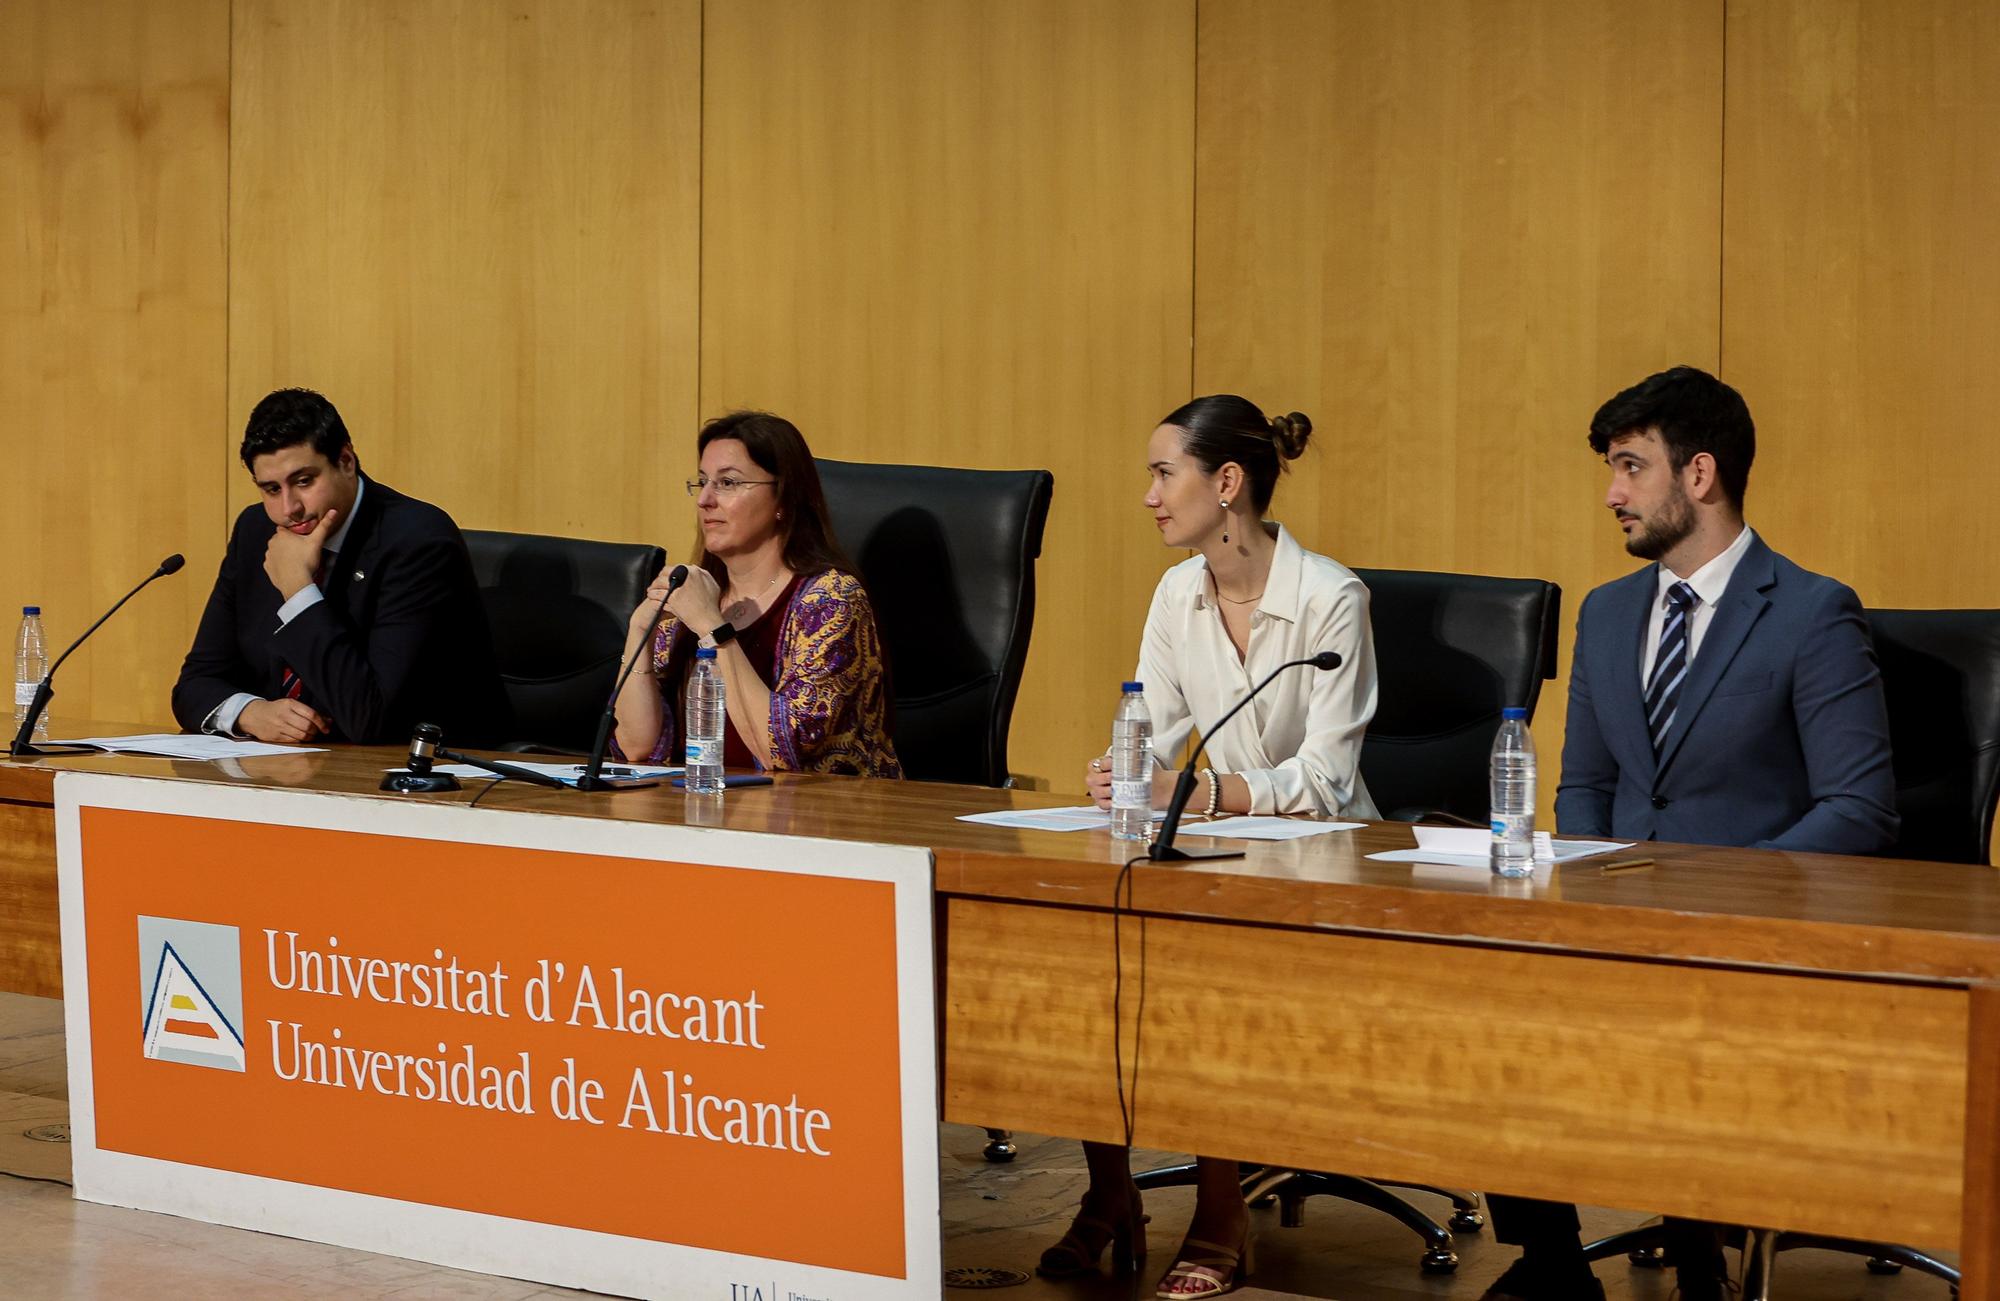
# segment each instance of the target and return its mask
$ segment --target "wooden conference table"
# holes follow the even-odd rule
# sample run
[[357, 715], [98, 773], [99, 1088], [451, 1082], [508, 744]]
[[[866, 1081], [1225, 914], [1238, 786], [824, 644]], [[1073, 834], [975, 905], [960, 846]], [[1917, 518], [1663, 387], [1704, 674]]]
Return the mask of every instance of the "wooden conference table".
[[[1372, 862], [1364, 854], [1414, 844], [1408, 827], [1380, 823], [1357, 831], [1251, 846], [1244, 860], [1136, 868], [1121, 933], [1123, 1062], [1136, 1142], [1144, 1146], [1961, 1251], [1967, 1297], [1992, 1297], [2000, 1235], [2000, 877], [1993, 868], [1665, 845], [1648, 846], [1655, 868], [1606, 876], [1592, 860], [1560, 866], [1545, 885], [1496, 884], [1482, 872]], [[669, 788], [593, 796], [505, 785], [480, 807], [927, 847], [935, 853], [943, 1116], [946, 1120], [1108, 1140], [1124, 1136], [1113, 1050], [1113, 883], [1128, 851], [1105, 834], [1014, 831], [954, 821], [962, 812], [1075, 804], [1064, 796], [911, 783], [781, 776], [774, 787], [730, 792], [718, 817]], [[374, 786], [400, 750], [343, 749], [221, 766], [108, 755], [0, 766], [0, 989], [60, 994], [52, 810], [54, 770], [73, 769], [394, 798], [471, 799], [484, 783], [447, 797], [378, 796]], [[60, 734], [101, 735], [124, 729], [66, 723]]]

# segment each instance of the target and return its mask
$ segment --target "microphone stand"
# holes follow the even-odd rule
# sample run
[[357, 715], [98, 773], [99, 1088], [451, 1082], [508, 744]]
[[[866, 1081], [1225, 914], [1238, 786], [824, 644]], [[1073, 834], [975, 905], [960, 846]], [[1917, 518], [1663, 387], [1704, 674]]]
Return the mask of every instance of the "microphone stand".
[[447, 761], [471, 766], [494, 774], [500, 777], [561, 789], [566, 787], [566, 783], [551, 775], [532, 769], [508, 763], [482, 759], [439, 746], [436, 751], [437, 756]]
[[56, 661], [43, 676], [36, 688], [27, 713], [9, 748], [9, 758], [17, 759], [25, 755], [42, 757], [94, 753], [97, 747], [83, 746], [39, 746], [32, 743], [33, 732], [53, 696], [52, 681], [56, 672], [75, 650], [124, 605], [154, 580], [177, 572], [185, 563], [182, 555], [176, 554], [167, 558], [146, 578], [87, 629]]
[[1190, 757], [1178, 778], [1157, 836], [1147, 851], [1147, 858], [1156, 862], [1236, 859], [1246, 857], [1246, 850], [1212, 850], [1190, 851], [1177, 848], [1174, 843], [1178, 827], [1196, 780], [1196, 765], [1209, 739], [1278, 676], [1289, 668], [1305, 666], [1327, 669], [1338, 667], [1341, 661], [1337, 652], [1323, 651], [1313, 656], [1289, 661], [1277, 667], [1214, 724], [1202, 732], [1202, 743]]
[[651, 777], [604, 777], [602, 772], [615, 722], [615, 705], [641, 658], [651, 654], [652, 641], [671, 596], [687, 579], [687, 566], [679, 565], [669, 574], [667, 590], [657, 605], [637, 652], [626, 665], [607, 701], [587, 762], [575, 785], [579, 791], [613, 791], [659, 785], [659, 779]]

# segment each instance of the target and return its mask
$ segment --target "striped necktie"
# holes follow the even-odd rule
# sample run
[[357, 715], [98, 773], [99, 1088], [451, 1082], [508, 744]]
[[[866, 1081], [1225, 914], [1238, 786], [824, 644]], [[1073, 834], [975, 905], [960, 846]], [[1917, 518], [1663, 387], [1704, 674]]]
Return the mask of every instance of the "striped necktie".
[[[290, 664], [282, 664], [280, 690], [282, 698], [297, 699], [301, 697], [304, 687], [303, 681]], [[335, 553], [328, 551], [323, 551], [314, 575], [314, 585], [321, 590], [323, 596]]]
[[1692, 612], [1700, 597], [1686, 582], [1677, 582], [1667, 592], [1668, 609], [1651, 678], [1644, 695], [1649, 732], [1656, 756], [1676, 716], [1679, 695], [1689, 664], [1689, 626]]

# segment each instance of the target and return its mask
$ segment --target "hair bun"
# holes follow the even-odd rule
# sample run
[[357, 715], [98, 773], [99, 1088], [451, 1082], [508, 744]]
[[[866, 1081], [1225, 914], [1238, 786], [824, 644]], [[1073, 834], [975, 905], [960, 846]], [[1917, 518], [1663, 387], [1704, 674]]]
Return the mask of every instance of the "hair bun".
[[1270, 417], [1268, 422], [1272, 439], [1283, 459], [1289, 461], [1301, 455], [1305, 449], [1312, 431], [1312, 422], [1303, 413], [1293, 412], [1287, 415]]

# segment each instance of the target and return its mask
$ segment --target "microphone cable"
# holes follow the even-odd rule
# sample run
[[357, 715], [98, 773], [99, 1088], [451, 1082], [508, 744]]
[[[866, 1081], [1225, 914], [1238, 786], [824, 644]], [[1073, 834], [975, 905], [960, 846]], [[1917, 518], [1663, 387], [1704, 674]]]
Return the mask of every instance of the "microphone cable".
[[[1114, 881], [1111, 911], [1114, 965], [1113, 1008], [1113, 1033], [1114, 1067], [1124, 1143], [1128, 1150], [1132, 1145], [1136, 1122], [1146, 989], [1146, 953], [1147, 917], [1133, 911], [1132, 870], [1137, 864], [1151, 862], [1150, 851], [1143, 851], [1124, 863]], [[1122, 1007], [1123, 985], [1122, 952], [1122, 918], [1128, 914], [1136, 917], [1139, 926], [1137, 1000], [1129, 1102], [1122, 1050]]]

